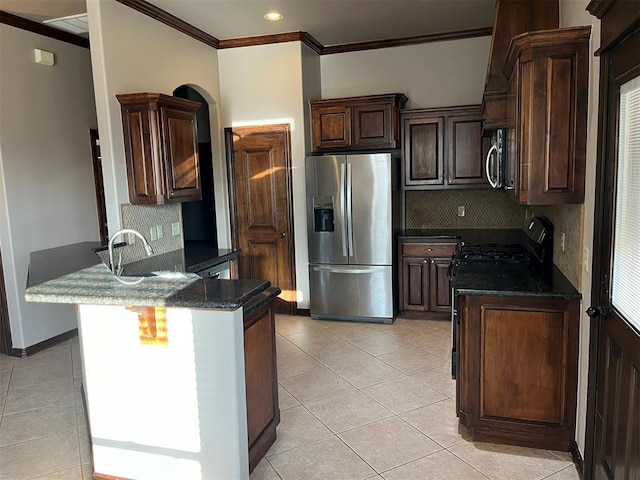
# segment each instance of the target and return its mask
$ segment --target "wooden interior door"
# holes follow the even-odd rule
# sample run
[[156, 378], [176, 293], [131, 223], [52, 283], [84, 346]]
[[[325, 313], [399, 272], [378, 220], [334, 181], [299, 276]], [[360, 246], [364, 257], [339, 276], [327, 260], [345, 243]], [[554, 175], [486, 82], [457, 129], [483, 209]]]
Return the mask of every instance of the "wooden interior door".
[[239, 279], [265, 279], [282, 290], [276, 302], [275, 312], [293, 314], [296, 307], [296, 287], [295, 276], [292, 204], [290, 138], [289, 125], [271, 125], [263, 126], [225, 128], [227, 154], [232, 238], [233, 246], [241, 249], [239, 264]]
[[105, 200], [103, 176], [102, 171], [102, 160], [100, 146], [99, 135], [97, 129], [89, 129], [92, 162], [94, 177], [94, 182], [96, 198], [98, 221], [100, 240], [103, 245], [107, 244], [109, 239]]
[[611, 48], [606, 48], [601, 60], [601, 85], [599, 147], [602, 157], [599, 161], [597, 176], [593, 283], [592, 298], [593, 306], [586, 311], [593, 318], [591, 326], [590, 365], [584, 478], [607, 479], [640, 479], [640, 319], [637, 298], [637, 273], [640, 269], [637, 253], [640, 243], [637, 233], [636, 207], [640, 202], [640, 190], [638, 183], [640, 168], [640, 121], [640, 30], [638, 26], [639, 12], [636, 8], [636, 30]]

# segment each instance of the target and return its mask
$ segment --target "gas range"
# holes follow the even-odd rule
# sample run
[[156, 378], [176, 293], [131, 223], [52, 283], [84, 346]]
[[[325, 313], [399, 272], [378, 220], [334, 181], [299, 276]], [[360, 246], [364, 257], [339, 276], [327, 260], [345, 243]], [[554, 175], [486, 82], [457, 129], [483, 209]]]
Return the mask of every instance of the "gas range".
[[499, 261], [522, 262], [528, 262], [532, 259], [531, 254], [523, 245], [517, 244], [504, 245], [491, 243], [487, 244], [469, 244], [462, 242], [459, 252], [454, 259], [469, 261]]
[[526, 230], [526, 244], [507, 244], [487, 243], [481, 244], [461, 243], [459, 250], [452, 260], [449, 271], [452, 289], [452, 377], [456, 378], [457, 352], [457, 332], [460, 319], [458, 309], [458, 296], [456, 290], [456, 277], [458, 270], [468, 264], [486, 263], [492, 270], [499, 269], [501, 265], [517, 263], [530, 265], [533, 270], [540, 272], [543, 277], [548, 277], [551, 273], [553, 266], [553, 226], [549, 220], [543, 217], [533, 217]]

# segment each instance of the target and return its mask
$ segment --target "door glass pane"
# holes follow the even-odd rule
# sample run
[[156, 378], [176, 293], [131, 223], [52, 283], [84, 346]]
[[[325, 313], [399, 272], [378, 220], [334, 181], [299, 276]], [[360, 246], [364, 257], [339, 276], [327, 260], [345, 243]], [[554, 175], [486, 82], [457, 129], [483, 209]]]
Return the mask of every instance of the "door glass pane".
[[612, 300], [613, 306], [632, 324], [640, 330], [640, 158], [640, 76], [622, 85], [620, 92], [618, 163], [614, 239]]

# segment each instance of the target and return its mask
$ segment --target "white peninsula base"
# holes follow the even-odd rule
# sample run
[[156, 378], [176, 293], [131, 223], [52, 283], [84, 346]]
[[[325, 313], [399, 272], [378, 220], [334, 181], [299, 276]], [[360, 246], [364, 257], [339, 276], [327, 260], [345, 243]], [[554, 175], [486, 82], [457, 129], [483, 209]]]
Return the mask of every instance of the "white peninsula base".
[[83, 377], [92, 446], [95, 479], [107, 478], [168, 480], [249, 479], [242, 308], [227, 310], [176, 308], [160, 309], [166, 318], [166, 345], [141, 344], [141, 337], [150, 332], [137, 312], [122, 306], [100, 305], [77, 305], [83, 367]]

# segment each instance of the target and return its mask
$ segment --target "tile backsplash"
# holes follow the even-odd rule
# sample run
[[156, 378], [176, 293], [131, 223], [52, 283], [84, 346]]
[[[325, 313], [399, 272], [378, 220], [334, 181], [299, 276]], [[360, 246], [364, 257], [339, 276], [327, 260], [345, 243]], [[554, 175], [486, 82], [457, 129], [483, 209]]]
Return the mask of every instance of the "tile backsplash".
[[[120, 205], [122, 228], [131, 228], [141, 232], [150, 243], [156, 255], [166, 253], [183, 248], [183, 242], [181, 212], [181, 203], [154, 206], [124, 204]], [[118, 254], [122, 253], [122, 263], [126, 264], [143, 258], [146, 256], [142, 242], [137, 236], [135, 243], [118, 249]], [[162, 238], [152, 240], [151, 229], [156, 227], [160, 225], [162, 232]], [[180, 223], [180, 235], [172, 235], [172, 223]], [[117, 242], [128, 241], [127, 235], [123, 235]], [[108, 260], [108, 253], [102, 252], [101, 257], [105, 255]]]
[[[449, 190], [405, 191], [405, 229], [441, 228], [521, 228], [524, 217], [520, 207], [503, 191], [472, 189], [468, 190]], [[465, 207], [465, 214], [462, 218], [458, 216], [458, 206]]]
[[[582, 205], [532, 206], [521, 206], [504, 191], [472, 189], [468, 190], [405, 191], [405, 229], [444, 228], [527, 228], [529, 219], [533, 216], [545, 216], [554, 224], [554, 263], [574, 286], [580, 290], [581, 274], [582, 229], [584, 209]], [[457, 215], [459, 205], [465, 207], [465, 216], [461, 217]], [[561, 240], [563, 231], [565, 235], [565, 251], [561, 247]]]
[[[537, 206], [520, 207], [526, 210], [529, 216], [543, 216], [548, 218], [554, 226], [554, 263], [574, 286], [580, 290], [581, 284], [581, 274], [582, 262], [581, 258], [582, 246], [582, 230], [584, 210], [584, 204], [575, 205]], [[562, 233], [565, 233], [565, 248], [563, 252], [561, 246], [562, 240]], [[529, 225], [526, 220], [521, 227], [525, 228]]]

